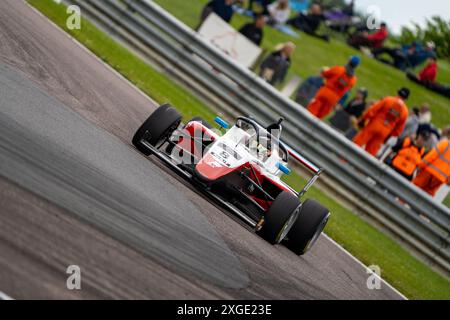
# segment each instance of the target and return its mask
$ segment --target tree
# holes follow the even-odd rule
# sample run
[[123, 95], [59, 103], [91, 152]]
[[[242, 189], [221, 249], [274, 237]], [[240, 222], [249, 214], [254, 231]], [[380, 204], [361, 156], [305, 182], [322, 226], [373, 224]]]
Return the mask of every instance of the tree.
[[436, 51], [439, 58], [450, 59], [450, 21], [446, 21], [442, 18], [438, 16], [434, 16], [430, 19], [427, 19], [426, 24], [423, 28], [415, 22], [413, 28], [403, 27], [400, 38], [400, 43], [410, 43], [414, 41], [419, 41], [423, 43], [430, 41], [434, 42], [436, 46]]

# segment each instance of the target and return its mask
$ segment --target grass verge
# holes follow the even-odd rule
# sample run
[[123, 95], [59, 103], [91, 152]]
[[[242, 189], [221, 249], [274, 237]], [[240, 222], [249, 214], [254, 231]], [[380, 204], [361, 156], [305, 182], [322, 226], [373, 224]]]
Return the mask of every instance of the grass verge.
[[[333, 215], [326, 229], [327, 234], [340, 244], [366, 265], [379, 265], [382, 271], [382, 277], [410, 299], [450, 299], [450, 282], [432, 270], [405, 250], [392, 239], [379, 231], [363, 220], [353, 214], [333, 199], [324, 194], [316, 188], [312, 188], [308, 196], [316, 199], [331, 209]], [[148, 95], [160, 103], [169, 102], [176, 106], [186, 118], [199, 115], [211, 120], [215, 113], [189, 92], [178, 86], [165, 76], [146, 64], [137, 57], [87, 21], [82, 20], [82, 30], [68, 30], [65, 23], [67, 16], [65, 7], [50, 0], [29, 0], [30, 4], [36, 8], [107, 63], [117, 70]], [[302, 188], [304, 181], [297, 174], [286, 177], [287, 182], [297, 189]]]

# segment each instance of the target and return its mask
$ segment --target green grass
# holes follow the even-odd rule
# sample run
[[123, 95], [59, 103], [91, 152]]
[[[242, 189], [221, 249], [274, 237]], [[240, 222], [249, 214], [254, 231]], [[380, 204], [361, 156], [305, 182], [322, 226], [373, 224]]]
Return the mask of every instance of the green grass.
[[446, 196], [448, 197], [444, 200], [444, 205], [445, 205], [450, 208], [450, 196]]
[[[440, 128], [450, 124], [450, 100], [409, 81], [403, 73], [366, 56], [351, 48], [341, 41], [333, 40], [328, 43], [301, 33], [301, 39], [295, 39], [269, 27], [266, 27], [262, 48], [270, 52], [278, 44], [283, 42], [292, 41], [297, 45], [290, 74], [295, 74], [304, 79], [309, 76], [319, 74], [321, 67], [339, 64], [345, 64], [350, 55], [357, 54], [362, 55], [362, 63], [357, 72], [358, 80], [357, 86], [368, 87], [370, 94], [369, 100], [376, 100], [384, 96], [396, 94], [397, 90], [402, 86], [408, 86], [413, 92], [407, 104], [411, 107], [419, 105], [425, 102], [430, 104], [434, 116], [433, 121]], [[197, 25], [200, 11], [207, 0], [155, 0], [159, 4], [189, 26], [193, 27]], [[440, 69], [438, 75], [439, 81], [450, 85], [450, 64], [445, 61], [439, 61]], [[232, 20], [232, 25], [237, 29], [249, 20], [249, 18], [235, 15]]]
[[[437, 81], [440, 83], [444, 83], [448, 85], [450, 85], [450, 62], [442, 60], [438, 62], [438, 74]], [[450, 112], [449, 109], [447, 109], [447, 112]], [[447, 102], [450, 103], [450, 101]]]
[[[383, 277], [409, 298], [416, 299], [450, 299], [450, 282], [413, 257], [393, 240], [353, 214], [337, 202], [316, 188], [312, 188], [307, 197], [315, 198], [331, 209], [332, 217], [326, 229], [327, 234], [367, 265], [375, 264], [381, 267]], [[195, 115], [201, 115], [208, 119], [212, 119], [214, 112], [207, 106], [203, 104], [186, 90], [174, 84], [165, 76], [156, 71], [107, 36], [88, 22], [83, 19], [81, 31], [71, 31], [66, 29], [65, 24], [66, 15], [64, 6], [56, 4], [51, 0], [29, 0], [31, 4], [92, 51], [134, 83], [146, 93], [160, 103], [170, 102], [177, 106], [185, 117], [191, 117]], [[179, 3], [188, 18], [201, 8], [201, 2], [190, 1], [188, 6], [187, 1], [171, 0], [163, 2], [173, 4]], [[285, 179], [296, 189], [302, 188], [304, 181], [295, 173]]]
[[116, 43], [107, 35], [101, 32], [86, 20], [82, 20], [82, 26], [81, 30], [69, 30], [66, 26], [67, 15], [63, 13], [63, 7], [56, 5], [50, 1], [45, 0], [43, 1], [38, 0], [29, 2], [51, 19], [54, 22], [79, 41], [95, 54], [119, 72], [125, 77], [159, 103], [170, 103], [177, 106], [185, 117], [192, 117], [195, 115], [199, 115], [209, 120], [213, 119], [214, 113], [203, 105], [200, 100], [188, 93], [188, 91], [176, 85], [169, 79], [153, 69], [148, 67], [146, 63], [130, 54], [130, 52]]

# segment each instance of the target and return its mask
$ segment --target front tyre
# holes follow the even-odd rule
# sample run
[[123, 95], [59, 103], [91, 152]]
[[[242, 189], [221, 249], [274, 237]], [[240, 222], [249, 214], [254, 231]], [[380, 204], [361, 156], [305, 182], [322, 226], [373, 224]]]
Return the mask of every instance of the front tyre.
[[141, 144], [141, 140], [145, 138], [151, 145], [156, 147], [162, 143], [173, 134], [181, 122], [182, 116], [178, 111], [169, 104], [164, 104], [157, 108], [141, 126], [136, 132], [132, 140], [133, 145], [142, 153], [147, 156], [150, 155], [151, 152]]
[[287, 235], [286, 246], [292, 251], [298, 255], [303, 255], [312, 247], [319, 237], [326, 225], [328, 221], [330, 214], [329, 210], [314, 200], [307, 199], [302, 205], [297, 219]]
[[284, 239], [295, 222], [297, 218], [301, 204], [297, 197], [288, 192], [284, 191], [278, 195], [267, 212], [264, 217], [264, 224], [258, 234], [267, 241], [272, 244], [278, 244]]

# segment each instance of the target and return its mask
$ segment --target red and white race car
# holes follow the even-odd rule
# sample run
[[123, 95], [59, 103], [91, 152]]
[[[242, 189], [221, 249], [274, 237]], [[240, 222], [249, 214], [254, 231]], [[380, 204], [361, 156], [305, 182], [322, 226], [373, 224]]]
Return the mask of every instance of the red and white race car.
[[[239, 117], [233, 127], [218, 117], [214, 120], [221, 128], [215, 130], [200, 118], [195, 118], [183, 125], [180, 113], [174, 108], [167, 104], [159, 107], [139, 128], [132, 139], [134, 146], [146, 156], [153, 155], [157, 157], [172, 169], [213, 199], [251, 225], [260, 236], [272, 244], [283, 243], [295, 253], [301, 255], [307, 252], [315, 242], [323, 230], [330, 216], [329, 210], [314, 200], [301, 201], [300, 199], [320, 175], [321, 169], [282, 143], [280, 139], [283, 118], [266, 128], [250, 117]], [[302, 191], [298, 192], [281, 180], [282, 175], [291, 173], [288, 167], [289, 158], [294, 159], [314, 174]]]

